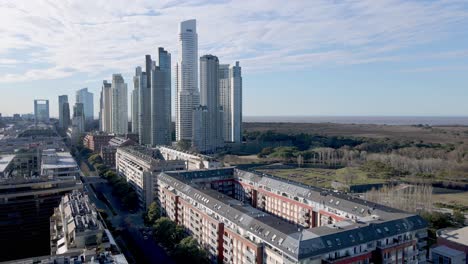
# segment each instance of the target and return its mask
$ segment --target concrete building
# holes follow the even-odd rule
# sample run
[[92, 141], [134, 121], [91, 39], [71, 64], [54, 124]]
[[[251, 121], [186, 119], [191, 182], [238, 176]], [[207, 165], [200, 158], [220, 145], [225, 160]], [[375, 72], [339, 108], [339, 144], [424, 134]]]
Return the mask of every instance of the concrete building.
[[122, 147], [117, 149], [116, 158], [116, 169], [119, 176], [124, 177], [129, 182], [136, 192], [139, 199], [139, 204], [141, 208], [146, 209], [154, 199], [156, 195], [156, 177], [159, 172], [164, 171], [186, 170], [185, 160], [175, 160], [165, 161], [157, 149], [151, 149], [140, 146], [132, 146], [128, 147]]
[[[138, 128], [139, 122], [139, 116], [138, 118], [139, 113], [138, 109], [139, 105], [139, 95], [138, 97], [139, 89], [139, 81], [137, 76], [138, 74], [138, 68], [136, 71], [136, 76], [133, 77], [133, 83], [134, 89], [132, 90], [131, 97], [131, 132], [134, 133], [138, 133], [139, 131], [139, 126]], [[140, 67], [140, 71], [141, 73], [141, 69]]]
[[85, 131], [85, 127], [86, 121], [84, 112], [84, 108], [82, 103], [75, 103], [73, 110], [73, 113], [72, 126], [76, 127], [78, 132], [80, 133], [84, 133]]
[[210, 153], [214, 152], [223, 146], [223, 116], [222, 107], [220, 106], [219, 83], [219, 61], [217, 57], [212, 55], [205, 55], [200, 58], [200, 103], [201, 107], [197, 107], [193, 115], [193, 136], [192, 147], [196, 150], [203, 153]]
[[83, 140], [83, 145], [94, 152], [100, 152], [102, 147], [109, 145], [109, 141], [116, 136], [113, 134], [102, 133], [90, 132], [92, 133], [87, 133]]
[[94, 119], [94, 108], [93, 93], [89, 92], [87, 87], [79, 90], [76, 93], [76, 103], [81, 103], [83, 106], [83, 110], [85, 118], [86, 130], [88, 130]]
[[468, 227], [457, 229], [437, 230], [437, 245], [431, 248], [430, 256], [432, 263], [441, 264], [445, 264], [449, 263], [454, 264], [468, 264]]
[[238, 143], [242, 142], [242, 83], [241, 68], [238, 61], [235, 65], [231, 67], [229, 64], [220, 64], [219, 69], [219, 82], [220, 104], [223, 110], [223, 137], [225, 142], [234, 142]]
[[29, 176], [18, 176], [6, 178], [0, 178], [0, 245], [2, 245], [2, 250], [0, 250], [0, 261], [4, 261], [51, 254], [50, 253], [50, 230], [49, 219], [53, 212], [53, 208], [58, 205], [63, 194], [83, 187], [75, 176], [30, 176], [30, 173], [24, 173]]
[[162, 48], [158, 48], [157, 65], [154, 63], [151, 71], [151, 146], [162, 145], [170, 145], [172, 141], [171, 136], [171, 54]]
[[181, 22], [179, 29], [179, 55], [176, 67], [176, 101], [175, 105], [176, 113], [176, 141], [185, 140], [192, 141], [192, 133], [193, 109], [199, 105], [198, 74], [198, 37], [196, 29], [196, 19]]
[[126, 134], [128, 131], [128, 96], [127, 85], [124, 80], [121, 74], [113, 74], [112, 78], [111, 95], [112, 106], [111, 107], [111, 123], [112, 131], [110, 132], [120, 135]]
[[213, 158], [209, 156], [196, 153], [191, 153], [178, 150], [168, 146], [157, 146], [157, 148], [165, 160], [181, 160], [185, 161], [187, 169], [190, 170], [211, 169], [218, 168], [222, 168], [222, 163]]
[[97, 213], [94, 209], [87, 195], [75, 190], [75, 191], [64, 195], [61, 200], [59, 206], [54, 209], [54, 213], [51, 218], [51, 255], [59, 255], [73, 252], [80, 253], [90, 250], [104, 243], [103, 238], [105, 235], [103, 226], [98, 219]]
[[[391, 263], [424, 263], [426, 252], [427, 223], [419, 216], [375, 204], [358, 199], [316, 188], [293, 183], [262, 174], [231, 168], [211, 170], [176, 172], [163, 172], [157, 178], [158, 198], [163, 214], [184, 227], [209, 252], [212, 262], [219, 263]], [[270, 211], [266, 209], [267, 205], [271, 207]]]
[[100, 155], [103, 160], [103, 163], [107, 166], [112, 167], [110, 168], [115, 168], [116, 164], [116, 156], [117, 148], [122, 147], [134, 145], [138, 144], [133, 140], [131, 138], [125, 137], [113, 137], [113, 138], [109, 140], [108, 145], [101, 148]]
[[105, 80], [104, 79], [101, 92], [100, 105], [100, 131], [106, 132], [110, 133], [112, 130], [111, 124], [112, 116], [112, 106], [111, 83], [109, 83]]
[[69, 152], [58, 152], [53, 149], [42, 150], [41, 163], [41, 172], [40, 172], [42, 176], [46, 176], [50, 178], [63, 177], [79, 177], [80, 170], [76, 162]]
[[63, 129], [67, 129], [70, 125], [70, 112], [68, 100], [68, 96], [66, 95], [62, 95], [58, 97], [59, 107], [59, 128]]
[[49, 100], [39, 99], [35, 100], [34, 101], [34, 113], [35, 121], [36, 123], [41, 122], [47, 123], [50, 121], [49, 104]]
[[230, 111], [228, 115], [227, 115], [230, 120], [230, 125], [229, 129], [231, 130], [230, 135], [232, 139], [228, 140], [236, 143], [242, 143], [242, 129], [243, 115], [242, 109], [243, 105], [242, 100], [242, 78], [241, 69], [238, 60], [235, 65], [231, 67], [229, 72], [230, 84]]
[[139, 86], [138, 95], [138, 123], [139, 121], [138, 130], [139, 140], [140, 144], [145, 145], [149, 145], [151, 142], [151, 83], [148, 83], [148, 77], [151, 73], [151, 65], [152, 60], [150, 55], [145, 55], [147, 69], [146, 73], [142, 71], [141, 67], [136, 67], [136, 75], [135, 77], [137, 81]]

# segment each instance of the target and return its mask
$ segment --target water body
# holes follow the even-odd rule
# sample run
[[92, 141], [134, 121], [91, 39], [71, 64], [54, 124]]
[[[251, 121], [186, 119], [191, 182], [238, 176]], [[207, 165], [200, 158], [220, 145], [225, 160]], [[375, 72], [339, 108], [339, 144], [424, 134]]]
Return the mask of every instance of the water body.
[[390, 125], [417, 125], [419, 124], [435, 126], [452, 125], [468, 126], [468, 116], [245, 116], [243, 122], [280, 122], [303, 123], [327, 123], [350, 124], [367, 124]]

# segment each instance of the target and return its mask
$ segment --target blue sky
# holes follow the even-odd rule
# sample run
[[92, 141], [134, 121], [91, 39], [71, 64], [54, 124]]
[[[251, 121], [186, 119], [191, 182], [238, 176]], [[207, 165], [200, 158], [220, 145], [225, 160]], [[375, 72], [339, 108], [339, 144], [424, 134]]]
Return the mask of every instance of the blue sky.
[[182, 1], [128, 1], [124, 0], [104, 1], [89, 0], [79, 1], [2, 0], [0, 6], [0, 113], [7, 114], [33, 112], [33, 98], [50, 99], [52, 116], [57, 116], [58, 94], [68, 94], [73, 104], [75, 90], [87, 87], [95, 94], [96, 116], [100, 88], [103, 79], [110, 79], [112, 73], [122, 73], [131, 91], [134, 68], [143, 64], [145, 53], [154, 55], [159, 45], [172, 52], [173, 66], [178, 55], [177, 30], [180, 21], [193, 18], [197, 19], [199, 39], [199, 56], [210, 53], [218, 56], [221, 63], [233, 63], [238, 59], [243, 67], [244, 89], [244, 115], [468, 115], [468, 1], [462, 0], [428, 1], [420, 0], [373, 0], [351, 1], [311, 0], [219, 1], [212, 0]]

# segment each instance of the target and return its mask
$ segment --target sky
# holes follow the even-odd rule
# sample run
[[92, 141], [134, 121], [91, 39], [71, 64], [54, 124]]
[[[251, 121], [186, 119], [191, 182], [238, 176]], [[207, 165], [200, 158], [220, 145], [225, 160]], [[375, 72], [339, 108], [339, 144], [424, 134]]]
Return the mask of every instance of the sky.
[[87, 86], [94, 94], [95, 116], [97, 115], [102, 80], [111, 79], [112, 73], [122, 73], [128, 85], [129, 93], [133, 89], [132, 78], [136, 66], [143, 66], [145, 53], [155, 56], [157, 47], [163, 47], [171, 53], [173, 67], [178, 57], [178, 25], [183, 20], [196, 19], [199, 43], [199, 55], [210, 54], [218, 56], [221, 63], [241, 62], [243, 79], [243, 113], [247, 116], [329, 115], [450, 116], [468, 116], [468, 0], [339, 0], [295, 0], [291, 1], [261, 0], [255, 1], [201, 0], [187, 1], [181, 0], [133, 1], [123, 0], [102, 1], [98, 0], [34, 0], [0, 0], [0, 114], [32, 113], [34, 98], [49, 99], [51, 116], [58, 116], [58, 95], [67, 94], [73, 105], [76, 90]]

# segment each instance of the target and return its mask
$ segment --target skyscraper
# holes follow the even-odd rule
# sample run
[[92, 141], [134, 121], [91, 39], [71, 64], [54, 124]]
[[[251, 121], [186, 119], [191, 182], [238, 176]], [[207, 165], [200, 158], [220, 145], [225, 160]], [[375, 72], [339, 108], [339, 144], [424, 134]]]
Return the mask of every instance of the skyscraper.
[[64, 102], [62, 106], [63, 118], [63, 128], [66, 129], [71, 125], [70, 112], [70, 107], [68, 102]]
[[231, 107], [229, 116], [231, 120], [231, 134], [232, 136], [230, 141], [238, 143], [242, 143], [242, 124], [243, 120], [242, 115], [242, 78], [241, 69], [238, 60], [235, 65], [231, 67], [229, 72], [231, 93], [230, 91], [230, 103]]
[[128, 131], [128, 96], [127, 85], [124, 80], [121, 74], [113, 74], [112, 78], [111, 95], [111, 100], [112, 104], [111, 109], [111, 122], [112, 132], [116, 134], [126, 134]]
[[141, 67], [137, 67], [135, 76], [133, 78], [133, 83], [134, 89], [132, 90], [131, 97], [131, 123], [132, 133], [138, 133], [139, 131], [139, 113], [138, 109], [139, 105], [139, 99], [138, 95], [139, 91], [139, 79], [138, 72], [142, 73], [141, 72]]
[[145, 68], [146, 72], [142, 72], [141, 68], [137, 66], [136, 75], [138, 76], [139, 84], [139, 132], [138, 131], [140, 144], [145, 145], [151, 144], [151, 80], [148, 79], [151, 74], [152, 60], [150, 55], [145, 55]]
[[111, 83], [110, 83], [105, 80], [104, 79], [101, 92], [100, 107], [100, 130], [104, 132], [111, 132], [112, 130], [111, 122], [112, 118], [112, 110], [111, 112], [112, 106], [111, 85]]
[[171, 141], [171, 54], [162, 48], [160, 47], [158, 51], [157, 65], [154, 63], [151, 71], [151, 145], [170, 145]]
[[205, 55], [200, 58], [200, 104], [202, 107], [197, 108], [193, 117], [193, 135], [194, 137], [192, 146], [197, 150], [201, 152], [213, 152], [217, 149], [223, 146], [223, 112], [219, 102], [220, 101], [219, 90], [219, 61], [217, 57], [212, 55]]
[[[70, 119], [68, 101], [68, 96], [66, 95], [62, 95], [58, 97], [59, 107], [59, 128], [64, 129], [68, 128], [68, 127], [70, 124]], [[68, 107], [67, 112], [66, 114], [65, 112], [65, 108], [64, 109], [65, 104], [67, 105], [66, 107]], [[68, 116], [66, 115], [68, 112]]]
[[230, 64], [219, 64], [219, 94], [220, 98], [219, 99], [220, 105], [223, 110], [223, 141], [231, 141], [232, 135], [231, 126], [232, 128], [232, 120], [230, 115], [231, 111], [231, 90], [229, 74], [230, 68]]
[[84, 133], [85, 129], [85, 120], [84, 107], [82, 103], [77, 103], [79, 102], [75, 103], [73, 110], [73, 114], [72, 125], [76, 132], [80, 134]]
[[50, 119], [49, 116], [49, 100], [39, 99], [35, 100], [34, 101], [34, 108], [35, 122], [44, 122], [48, 123]]
[[193, 19], [181, 22], [179, 30], [179, 55], [176, 67], [176, 141], [185, 140], [192, 140], [192, 135], [193, 109], [199, 105], [198, 76], [198, 36], [196, 30], [196, 20]]
[[93, 94], [87, 90], [89, 89], [88, 88], [84, 88], [79, 90], [76, 92], [76, 101], [77, 103], [81, 103], [83, 104], [84, 114], [86, 122], [86, 125], [88, 128], [93, 121], [94, 119], [94, 111]]
[[236, 65], [231, 67], [227, 64], [223, 64], [219, 66], [220, 104], [224, 112], [223, 117], [223, 133], [224, 141], [235, 142], [242, 142], [242, 83], [241, 68], [238, 61]]

